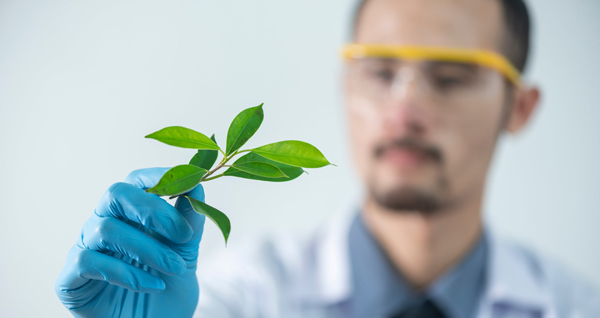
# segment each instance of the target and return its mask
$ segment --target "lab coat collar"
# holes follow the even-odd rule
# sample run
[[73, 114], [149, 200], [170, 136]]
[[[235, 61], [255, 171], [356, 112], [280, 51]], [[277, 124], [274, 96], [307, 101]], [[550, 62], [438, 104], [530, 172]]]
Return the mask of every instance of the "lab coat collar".
[[[528, 254], [518, 247], [501, 240], [486, 226], [484, 230], [488, 238], [489, 250], [489, 259], [487, 263], [487, 285], [477, 317], [495, 317], [494, 308], [501, 306], [500, 310], [521, 310], [539, 312], [546, 318], [555, 317], [554, 310], [551, 306], [551, 298], [548, 293], [548, 289], [539, 275], [540, 271], [536, 267], [536, 262], [529, 258]], [[329, 222], [319, 230], [319, 240], [322, 244], [317, 244], [316, 259], [316, 275], [317, 292], [312, 295], [316, 301], [333, 305], [349, 300], [352, 293], [348, 237], [351, 222], [353, 218], [359, 211], [359, 204], [353, 203], [348, 205]]]

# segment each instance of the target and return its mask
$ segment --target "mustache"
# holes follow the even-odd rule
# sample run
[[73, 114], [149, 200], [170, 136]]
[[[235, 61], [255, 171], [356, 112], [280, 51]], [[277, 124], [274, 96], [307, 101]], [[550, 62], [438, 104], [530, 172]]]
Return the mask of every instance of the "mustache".
[[407, 149], [421, 152], [427, 157], [438, 163], [442, 163], [444, 158], [442, 152], [439, 148], [414, 138], [404, 138], [400, 139], [397, 139], [377, 145], [374, 150], [375, 157], [379, 159], [384, 153], [393, 148], [402, 149]]

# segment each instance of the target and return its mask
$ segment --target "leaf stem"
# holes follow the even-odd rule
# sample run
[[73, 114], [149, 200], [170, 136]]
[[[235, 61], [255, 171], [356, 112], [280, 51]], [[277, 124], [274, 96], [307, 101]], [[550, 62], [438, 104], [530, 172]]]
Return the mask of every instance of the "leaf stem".
[[250, 149], [238, 151], [236, 151], [232, 154], [230, 156], [226, 156], [224, 152], [223, 151], [219, 149], [219, 150], [224, 156], [223, 158], [217, 166], [213, 169], [207, 172], [202, 179], [201, 182], [212, 180], [213, 180], [219, 177], [223, 176], [223, 174], [213, 177], [209, 177], [212, 175], [217, 171], [222, 168], [225, 167], [231, 167], [231, 165], [226, 165], [226, 163], [238, 154], [251, 151]]
[[202, 178], [201, 182], [209, 180], [212, 180], [212, 178], [209, 178], [209, 177], [221, 168], [230, 160], [233, 155], [229, 157], [225, 156], [223, 158], [217, 166], [213, 169], [207, 172], [207, 174]]
[[222, 174], [217, 175], [209, 178], [204, 179], [203, 181], [208, 181], [216, 179], [224, 176], [223, 172]]
[[225, 157], [215, 168], [207, 172], [201, 180], [202, 181], [200, 182], [205, 181], [213, 174], [222, 167], [226, 162]]

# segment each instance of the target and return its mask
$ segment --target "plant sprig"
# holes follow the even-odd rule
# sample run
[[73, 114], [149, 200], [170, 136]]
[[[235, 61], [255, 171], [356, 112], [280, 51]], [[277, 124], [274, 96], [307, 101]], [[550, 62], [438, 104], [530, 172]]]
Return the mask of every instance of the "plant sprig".
[[[161, 196], [168, 196], [172, 198], [182, 196], [189, 200], [190, 204], [195, 211], [208, 217], [219, 227], [227, 243], [231, 228], [230, 220], [225, 214], [203, 202], [194, 199], [186, 195], [200, 183], [227, 176], [264, 181], [277, 182], [291, 181], [306, 171], [302, 168], [320, 168], [331, 164], [317, 148], [308, 143], [295, 140], [280, 141], [255, 148], [240, 150], [243, 145], [255, 134], [264, 119], [263, 104], [259, 106], [248, 108], [239, 113], [232, 122], [228, 130], [225, 151], [218, 147], [214, 133], [210, 138], [203, 134], [194, 130], [179, 126], [167, 127], [146, 136], [172, 146], [198, 150], [189, 163], [173, 167], [162, 176], [157, 185], [145, 191]], [[246, 154], [235, 160], [232, 164], [228, 164], [233, 158], [244, 153]], [[219, 153], [224, 157], [216, 164]], [[222, 168], [227, 168], [224, 172], [217, 174]]]

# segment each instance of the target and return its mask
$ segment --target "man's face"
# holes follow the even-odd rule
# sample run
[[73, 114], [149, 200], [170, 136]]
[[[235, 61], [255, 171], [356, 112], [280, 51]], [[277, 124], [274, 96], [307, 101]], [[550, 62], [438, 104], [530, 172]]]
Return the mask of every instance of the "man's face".
[[[501, 74], [491, 70], [480, 68], [473, 69], [462, 65], [439, 65], [435, 63], [405, 62], [402, 66], [384, 60], [372, 61], [371, 65], [349, 65], [346, 76], [346, 101], [355, 162], [373, 200], [380, 205], [395, 210], [430, 212], [443, 209], [481, 195], [486, 174], [509, 101], [506, 84]], [[502, 9], [498, 0], [370, 0], [364, 8], [359, 19], [355, 35], [355, 43], [412, 45], [486, 49], [500, 53], [503, 33]], [[365, 87], [377, 81], [391, 81], [391, 74], [405, 68], [408, 77], [415, 77], [415, 81], [405, 85], [399, 94], [377, 94]], [[444, 82], [447, 78], [466, 82], [469, 86], [453, 88], [454, 83]]]

